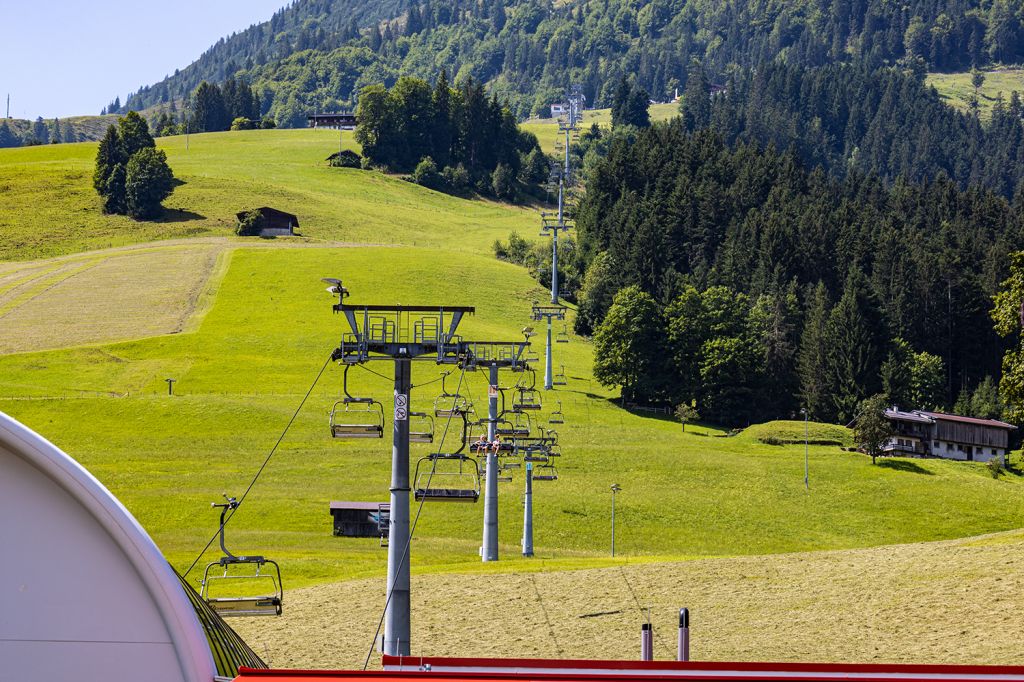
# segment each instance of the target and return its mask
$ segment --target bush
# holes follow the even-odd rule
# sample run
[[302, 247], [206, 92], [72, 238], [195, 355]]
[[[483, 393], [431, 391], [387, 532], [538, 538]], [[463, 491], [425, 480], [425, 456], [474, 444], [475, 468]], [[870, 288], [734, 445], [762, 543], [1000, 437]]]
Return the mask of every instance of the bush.
[[512, 201], [516, 198], [517, 191], [515, 173], [507, 164], [499, 163], [492, 174], [491, 181], [491, 187], [496, 197], [503, 200]]
[[507, 261], [522, 265], [527, 265], [531, 254], [532, 248], [531, 243], [520, 236], [517, 232], [513, 231], [509, 236], [509, 240], [507, 245], [499, 240], [495, 240], [493, 247], [496, 257], [500, 260]]
[[420, 160], [412, 174], [412, 181], [420, 185], [431, 189], [440, 190], [443, 186], [443, 178], [439, 173], [436, 164], [430, 156], [425, 156]]
[[263, 129], [273, 129], [277, 127], [275, 119], [271, 117], [264, 117], [259, 126]]
[[355, 152], [350, 150], [345, 150], [332, 154], [328, 159], [329, 165], [332, 167], [360, 169], [364, 160], [362, 156]]
[[263, 219], [261, 214], [258, 210], [255, 209], [244, 212], [235, 231], [238, 236], [253, 236], [257, 235], [261, 232], [263, 225]]
[[991, 476], [995, 479], [999, 478], [1003, 474], [1005, 473], [1006, 469], [1003, 458], [1001, 457], [994, 457], [985, 464]]
[[453, 190], [459, 192], [464, 191], [471, 186], [471, 179], [467, 170], [463, 164], [460, 163], [455, 166], [446, 166], [442, 172], [442, 176], [446, 184]]
[[244, 117], [237, 117], [232, 122], [229, 129], [233, 131], [246, 130], [252, 130], [258, 127], [256, 122]]

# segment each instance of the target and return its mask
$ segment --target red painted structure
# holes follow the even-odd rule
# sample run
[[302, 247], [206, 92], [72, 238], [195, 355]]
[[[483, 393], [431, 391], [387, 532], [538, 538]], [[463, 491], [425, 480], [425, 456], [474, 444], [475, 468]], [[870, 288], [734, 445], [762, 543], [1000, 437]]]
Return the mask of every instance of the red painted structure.
[[1024, 666], [868, 664], [766, 663], [624, 661], [516, 659], [481, 659], [383, 656], [384, 671], [334, 671], [242, 670], [235, 682], [422, 682], [427, 679], [433, 682], [577, 682], [596, 679], [613, 679], [617, 681], [688, 680], [770, 682], [822, 682], [834, 680], [852, 680], [858, 682], [1024, 682]]

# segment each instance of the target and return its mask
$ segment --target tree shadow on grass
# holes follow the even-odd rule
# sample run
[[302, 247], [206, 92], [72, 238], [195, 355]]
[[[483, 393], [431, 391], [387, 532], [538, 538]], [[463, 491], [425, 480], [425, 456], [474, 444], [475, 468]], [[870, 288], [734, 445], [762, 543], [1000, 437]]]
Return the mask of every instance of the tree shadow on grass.
[[167, 208], [159, 218], [154, 222], [163, 223], [177, 223], [194, 221], [199, 220], [205, 220], [206, 216], [190, 211], [182, 209], [175, 209]]
[[928, 475], [934, 475], [934, 473], [913, 462], [905, 460], [884, 459], [878, 462], [878, 466], [904, 472]]

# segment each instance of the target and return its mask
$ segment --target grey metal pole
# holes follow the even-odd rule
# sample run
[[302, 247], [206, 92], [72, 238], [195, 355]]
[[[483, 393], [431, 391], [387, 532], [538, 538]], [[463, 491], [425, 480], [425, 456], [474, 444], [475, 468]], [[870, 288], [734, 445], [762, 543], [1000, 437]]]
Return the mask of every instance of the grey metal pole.
[[[565, 133], [565, 149], [564, 172], [565, 177], [569, 177], [570, 169], [570, 155], [569, 150], [570, 136], [570, 132], [569, 128], [566, 128]], [[570, 125], [574, 125], [574, 119], [572, 111], [572, 107], [570, 107], [570, 119], [569, 121]]]
[[806, 408], [801, 408], [805, 418], [805, 490], [809, 490], [809, 466], [808, 443], [808, 423], [809, 415]]
[[526, 475], [524, 502], [524, 521], [522, 545], [522, 554], [525, 558], [534, 556], [533, 540], [533, 516], [532, 493], [532, 462], [526, 462]]
[[554, 228], [552, 236], [552, 248], [551, 303], [557, 306], [559, 297], [558, 282], [558, 238], [562, 223], [562, 189], [560, 180], [559, 201], [559, 214], [558, 223]]
[[611, 522], [611, 556], [615, 557], [615, 498], [618, 487], [617, 485], [613, 485], [611, 489], [612, 493]]
[[[407, 415], [411, 385], [411, 361], [407, 359], [396, 359], [394, 380], [395, 416], [393, 423], [392, 475], [390, 491], [390, 522], [388, 551], [387, 594], [391, 596], [385, 614], [384, 653], [396, 656], [408, 656], [410, 652], [411, 615], [410, 594], [410, 558], [406, 553], [410, 551], [409, 544], [410, 518], [409, 425]], [[405, 418], [398, 419], [400, 403], [405, 405]]]
[[690, 644], [689, 621], [689, 615], [687, 607], [679, 609], [679, 620], [678, 643], [677, 660], [684, 662], [690, 660], [690, 654], [689, 650]]
[[641, 661], [653, 661], [653, 636], [652, 625], [649, 621], [642, 624], [641, 641]]
[[551, 390], [553, 387], [553, 371], [552, 348], [552, 315], [546, 315], [547, 320], [545, 356], [546, 360], [544, 386], [545, 390]]
[[[498, 561], [498, 492], [497, 477], [498, 471], [497, 452], [488, 452], [486, 458], [483, 542], [481, 552], [482, 562]], [[497, 417], [498, 398], [496, 394], [489, 396], [488, 405], [489, 409], [488, 432], [489, 442], [494, 442]], [[489, 368], [489, 379], [491, 387], [498, 387], [498, 368], [495, 364]]]

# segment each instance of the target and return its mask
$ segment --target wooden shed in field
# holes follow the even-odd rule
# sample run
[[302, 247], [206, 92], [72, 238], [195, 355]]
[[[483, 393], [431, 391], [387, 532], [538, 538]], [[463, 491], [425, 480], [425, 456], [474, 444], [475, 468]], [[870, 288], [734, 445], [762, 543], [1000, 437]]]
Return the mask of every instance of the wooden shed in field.
[[299, 221], [295, 215], [269, 207], [260, 207], [235, 214], [239, 222], [237, 233], [241, 235], [268, 237], [281, 236], [290, 236], [295, 234], [295, 229], [299, 227]]

